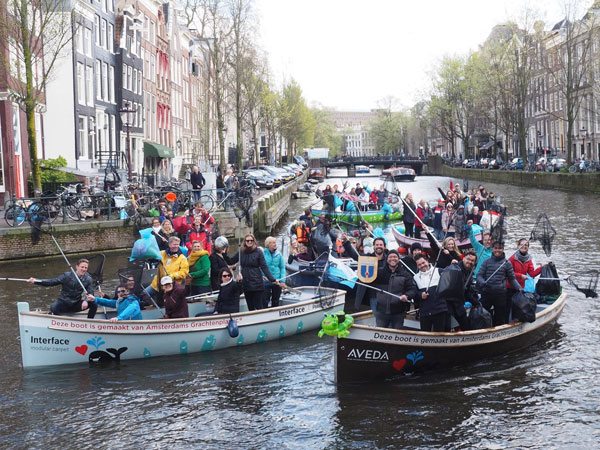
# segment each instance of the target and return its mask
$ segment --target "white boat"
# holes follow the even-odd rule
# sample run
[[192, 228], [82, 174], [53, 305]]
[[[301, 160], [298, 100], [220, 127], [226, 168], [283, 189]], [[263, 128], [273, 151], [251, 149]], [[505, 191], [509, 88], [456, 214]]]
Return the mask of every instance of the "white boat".
[[366, 174], [370, 173], [370, 169], [368, 166], [362, 165], [356, 165], [355, 172], [357, 174]]
[[[279, 339], [319, 328], [324, 314], [343, 310], [346, 292], [342, 290], [312, 286], [299, 288], [283, 296], [279, 307], [248, 312], [243, 297], [240, 305], [241, 313], [213, 315], [215, 296], [205, 297], [203, 301], [188, 303], [190, 318], [174, 319], [162, 319], [163, 311], [156, 309], [142, 310], [143, 320], [122, 321], [114, 322], [102, 319], [87, 319], [85, 315], [57, 316], [39, 311], [31, 311], [28, 302], [17, 303], [23, 368], [95, 362], [106, 363], [128, 359], [139, 359], [170, 355], [210, 351]], [[234, 319], [240, 333], [233, 338], [227, 329], [230, 317]], [[208, 315], [193, 317], [199, 313]]]
[[382, 170], [382, 177], [386, 178], [388, 177], [392, 180], [396, 182], [409, 181], [415, 181], [416, 173], [414, 169], [407, 167], [393, 167], [391, 168]]

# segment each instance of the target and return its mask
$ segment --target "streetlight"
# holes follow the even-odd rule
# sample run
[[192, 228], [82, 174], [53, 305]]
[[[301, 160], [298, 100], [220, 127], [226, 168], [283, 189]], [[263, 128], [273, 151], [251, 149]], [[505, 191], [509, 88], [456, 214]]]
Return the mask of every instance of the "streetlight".
[[582, 156], [585, 155], [586, 151], [585, 144], [585, 139], [587, 135], [586, 127], [584, 126], [582, 126], [580, 130], [580, 131], [582, 135], [583, 144], [582, 145]]
[[132, 177], [131, 162], [130, 135], [130, 121], [129, 114], [133, 112], [134, 113], [136, 112], [136, 108], [131, 109], [131, 102], [123, 101], [123, 107], [119, 110], [121, 118], [122, 125], [126, 126], [126, 153], [127, 163], [128, 181], [131, 181]]

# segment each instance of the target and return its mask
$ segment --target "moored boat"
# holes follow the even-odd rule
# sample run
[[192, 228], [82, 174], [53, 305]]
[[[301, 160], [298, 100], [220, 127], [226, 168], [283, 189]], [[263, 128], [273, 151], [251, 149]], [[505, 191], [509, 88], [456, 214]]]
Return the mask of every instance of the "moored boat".
[[550, 305], [542, 304], [537, 306], [536, 319], [531, 323], [518, 322], [485, 329], [456, 332], [424, 332], [419, 330], [419, 323], [414, 318], [405, 320], [405, 329], [399, 330], [374, 327], [374, 319], [371, 311], [353, 314], [354, 324], [349, 328], [347, 337], [336, 337], [335, 366], [335, 378], [338, 383], [351, 383], [401, 379], [411, 375], [467, 364], [525, 348], [541, 340], [555, 325], [565, 305], [567, 296], [564, 292]]
[[358, 174], [368, 174], [370, 173], [370, 169], [368, 166], [362, 165], [357, 165], [355, 169], [355, 173]]
[[[279, 307], [248, 312], [244, 302], [240, 303], [241, 313], [213, 315], [215, 295], [207, 297], [202, 301], [189, 303], [190, 318], [178, 319], [162, 319], [162, 311], [157, 309], [142, 310], [142, 320], [114, 322], [100, 319], [88, 319], [80, 314], [69, 316], [57, 316], [37, 311], [31, 311], [27, 302], [17, 303], [23, 367], [63, 365], [87, 362], [105, 362], [217, 350], [229, 347], [239, 346], [279, 339], [318, 328], [324, 313], [343, 310], [345, 291], [327, 288], [303, 287], [282, 296]], [[232, 337], [228, 330], [230, 316], [236, 323], [240, 334]], [[196, 318], [195, 314], [207, 314]]]
[[414, 169], [407, 167], [394, 167], [382, 170], [382, 177], [390, 177], [394, 181], [399, 182], [410, 181], [414, 181], [416, 177], [416, 173]]
[[388, 213], [382, 210], [371, 210], [362, 212], [352, 211], [341, 211], [331, 212], [326, 210], [316, 209], [311, 209], [313, 216], [329, 215], [333, 218], [342, 221], [352, 223], [358, 223], [363, 220], [369, 223], [375, 223], [380, 222], [401, 220], [402, 216], [402, 211], [395, 211]]

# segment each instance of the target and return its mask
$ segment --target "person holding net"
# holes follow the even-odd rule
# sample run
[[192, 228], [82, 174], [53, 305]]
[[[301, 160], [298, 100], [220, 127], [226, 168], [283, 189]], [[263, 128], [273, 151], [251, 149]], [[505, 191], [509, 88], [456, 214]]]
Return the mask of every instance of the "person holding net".
[[[534, 278], [540, 274], [542, 269], [541, 265], [534, 269], [533, 259], [529, 253], [529, 241], [523, 237], [517, 241], [517, 251], [507, 260], [513, 268], [517, 282], [523, 288], [528, 277]], [[506, 284], [507, 289], [506, 296], [506, 323], [508, 323], [512, 306], [512, 297], [517, 292], [508, 281]]]

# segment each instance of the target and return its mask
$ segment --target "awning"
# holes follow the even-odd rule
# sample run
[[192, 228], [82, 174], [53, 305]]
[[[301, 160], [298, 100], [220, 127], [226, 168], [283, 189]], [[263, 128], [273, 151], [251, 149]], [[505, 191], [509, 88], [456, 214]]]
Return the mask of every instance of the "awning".
[[485, 150], [489, 149], [495, 145], [495, 143], [494, 141], [490, 141], [485, 143], [478, 148], [481, 150]]
[[163, 158], [174, 158], [174, 151], [170, 148], [166, 146], [157, 143], [149, 142], [144, 142], [143, 152], [145, 156]]

